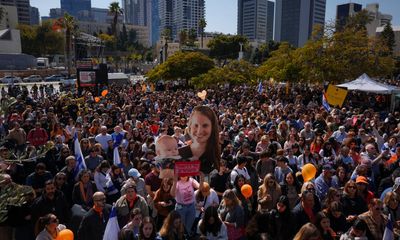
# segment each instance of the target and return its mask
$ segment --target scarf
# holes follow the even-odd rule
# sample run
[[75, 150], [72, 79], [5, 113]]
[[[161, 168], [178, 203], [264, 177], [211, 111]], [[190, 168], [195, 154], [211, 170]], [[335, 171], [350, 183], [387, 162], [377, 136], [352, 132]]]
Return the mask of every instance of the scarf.
[[127, 199], [129, 209], [133, 209], [135, 204], [138, 197], [136, 196], [135, 198], [130, 201], [126, 198], [126, 201]]
[[103, 216], [103, 208], [98, 207], [94, 205], [93, 208], [93, 210], [100, 216], [101, 220]]
[[[88, 204], [89, 200], [90, 202], [93, 194], [93, 191], [91, 183], [89, 182], [85, 185], [81, 181], [79, 182], [81, 195], [83, 200], [85, 204]], [[86, 192], [85, 190], [86, 187]]]

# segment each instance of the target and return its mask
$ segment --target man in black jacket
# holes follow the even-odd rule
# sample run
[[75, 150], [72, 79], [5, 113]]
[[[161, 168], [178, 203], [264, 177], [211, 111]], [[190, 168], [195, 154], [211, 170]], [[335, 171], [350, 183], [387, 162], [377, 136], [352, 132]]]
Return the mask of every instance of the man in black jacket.
[[49, 180], [45, 182], [44, 191], [42, 195], [36, 199], [32, 205], [32, 219], [34, 224], [41, 217], [49, 213], [56, 215], [60, 222], [60, 223], [64, 224], [68, 223], [70, 216], [70, 209], [68, 204], [62, 192], [56, 189], [55, 185], [53, 180]]
[[89, 210], [84, 217], [79, 228], [78, 233], [79, 240], [102, 240], [104, 233], [109, 217], [111, 210], [111, 206], [106, 204], [106, 197], [103, 192], [95, 192], [93, 196], [94, 207]]

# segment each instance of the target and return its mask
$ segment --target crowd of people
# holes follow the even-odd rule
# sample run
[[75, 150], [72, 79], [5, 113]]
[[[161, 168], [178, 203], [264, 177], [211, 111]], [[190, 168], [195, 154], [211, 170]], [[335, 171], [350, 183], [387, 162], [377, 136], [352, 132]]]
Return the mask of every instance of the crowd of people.
[[[153, 92], [139, 84], [121, 87], [110, 85], [105, 96], [96, 97], [89, 91], [83, 91], [80, 97], [70, 93], [16, 87], [2, 88], [0, 127], [0, 239], [56, 239], [60, 231], [66, 228], [72, 230], [76, 240], [103, 239], [108, 221], [115, 211], [119, 227], [118, 239], [234, 239], [305, 239], [382, 239], [388, 221], [392, 222], [395, 236], [400, 236], [400, 113], [383, 110], [389, 104], [384, 96], [350, 93], [343, 108], [326, 109], [321, 105], [322, 88], [294, 84], [288, 89], [281, 85], [265, 84], [262, 94], [253, 86], [221, 87], [207, 90], [207, 95], [202, 100], [193, 89], [172, 89]], [[199, 172], [192, 176], [177, 175], [172, 169], [178, 161], [200, 160]], [[303, 170], [307, 164], [312, 164], [318, 172], [311, 179], [305, 178]], [[249, 183], [253, 192], [249, 198], [242, 193], [242, 186]], [[83, 159], [76, 152], [80, 148]]]

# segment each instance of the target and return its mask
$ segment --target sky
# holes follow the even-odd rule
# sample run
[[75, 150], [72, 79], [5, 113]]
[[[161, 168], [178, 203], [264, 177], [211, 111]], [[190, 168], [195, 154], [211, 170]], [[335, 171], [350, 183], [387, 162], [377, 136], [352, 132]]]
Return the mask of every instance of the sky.
[[[205, 0], [206, 4], [206, 19], [207, 23], [206, 32], [218, 32], [234, 34], [237, 32], [237, 0]], [[380, 12], [393, 15], [392, 25], [400, 25], [400, 0], [360, 0], [356, 1], [344, 0], [327, 0], [326, 13], [325, 21], [329, 21], [335, 19], [336, 11], [336, 5], [351, 2], [362, 4], [365, 8], [365, 4], [379, 2], [380, 6]], [[60, 8], [60, 0], [30, 0], [30, 5], [39, 8], [40, 16], [49, 16], [49, 8]], [[92, 0], [92, 7], [107, 8], [111, 2], [116, 0]]]

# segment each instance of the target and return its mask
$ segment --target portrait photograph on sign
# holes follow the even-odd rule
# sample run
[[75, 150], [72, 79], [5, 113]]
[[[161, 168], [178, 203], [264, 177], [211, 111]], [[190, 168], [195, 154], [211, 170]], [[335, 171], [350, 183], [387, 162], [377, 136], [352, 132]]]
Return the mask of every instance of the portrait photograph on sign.
[[96, 72], [94, 71], [80, 71], [79, 74], [79, 78], [80, 86], [83, 87], [91, 87], [96, 85]]

